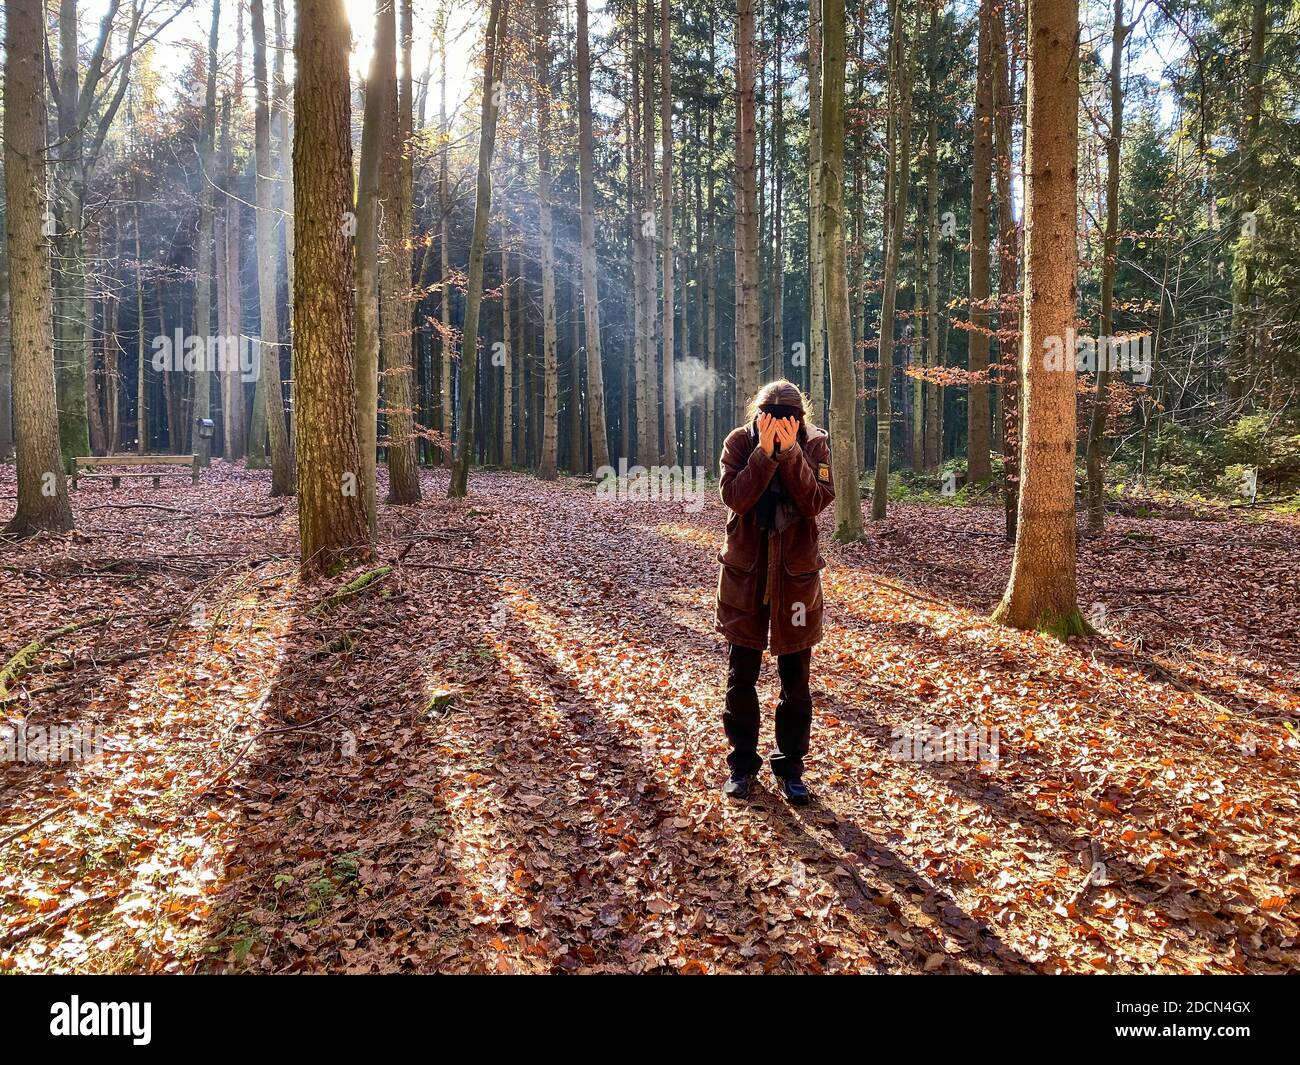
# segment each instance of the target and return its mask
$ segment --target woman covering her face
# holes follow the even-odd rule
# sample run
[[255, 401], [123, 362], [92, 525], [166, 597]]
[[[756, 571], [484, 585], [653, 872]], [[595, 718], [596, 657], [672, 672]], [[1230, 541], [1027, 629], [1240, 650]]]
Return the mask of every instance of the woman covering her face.
[[817, 516], [835, 499], [827, 434], [807, 421], [805, 397], [793, 383], [780, 379], [762, 387], [750, 407], [750, 421], [727, 435], [722, 455], [721, 496], [729, 511], [717, 593], [716, 626], [730, 642], [724, 725], [731, 748], [725, 794], [739, 800], [748, 797], [762, 762], [758, 754], [759, 704], [756, 687], [765, 648], [777, 659], [781, 688], [775, 722], [776, 750], [770, 765], [788, 802], [805, 806], [811, 797], [802, 779], [804, 758], [808, 750], [812, 713], [809, 679], [812, 647], [822, 638], [823, 602], [820, 571], [825, 564], [818, 550]]

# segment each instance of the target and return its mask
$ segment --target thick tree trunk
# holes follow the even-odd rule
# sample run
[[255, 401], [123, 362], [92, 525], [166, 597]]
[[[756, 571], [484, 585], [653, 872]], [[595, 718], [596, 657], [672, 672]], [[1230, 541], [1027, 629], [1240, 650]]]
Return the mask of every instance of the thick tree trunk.
[[343, 0], [299, 0], [295, 36], [295, 128], [293, 162], [296, 205], [293, 224], [295, 249], [301, 252], [303, 269], [296, 272], [294, 287], [295, 450], [298, 464], [299, 519], [303, 573], [329, 573], [366, 553], [370, 530], [359, 490], [361, 455], [358, 443], [353, 359], [352, 282], [352, 242], [345, 224], [353, 206], [349, 66], [351, 35]]
[[1087, 631], [1077, 606], [1075, 509], [1076, 397], [1074, 326], [1077, 307], [1076, 222], [1078, 109], [1078, 0], [1030, 0], [1027, 38], [1029, 45], [1025, 228], [1027, 249], [1025, 292], [1022, 474], [1017, 537], [1008, 587], [993, 619], [1015, 627], [1050, 631], [1062, 637]]
[[837, 486], [835, 507], [836, 537], [840, 542], [860, 539], [863, 531], [857, 445], [856, 391], [845, 244], [844, 147], [845, 0], [822, 0], [823, 14], [820, 178], [822, 227], [821, 236], [825, 265], [826, 320], [831, 379], [831, 409], [830, 432], [834, 482]]
[[4, 113], [3, 117], [7, 260], [10, 299], [17, 476], [17, 510], [2, 531], [9, 536], [28, 536], [43, 532], [60, 534], [72, 529], [73, 521], [60, 453], [53, 350], [50, 257], [44, 231], [46, 212], [46, 127], [42, 8], [34, 4], [10, 5], [6, 14]]

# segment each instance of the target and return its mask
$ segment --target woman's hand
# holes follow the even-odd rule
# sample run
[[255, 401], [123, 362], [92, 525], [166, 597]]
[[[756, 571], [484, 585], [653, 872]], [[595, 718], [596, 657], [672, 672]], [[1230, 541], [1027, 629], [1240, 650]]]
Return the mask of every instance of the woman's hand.
[[785, 418], [778, 421], [776, 427], [776, 439], [781, 451], [786, 452], [792, 449], [796, 442], [798, 431], [798, 421], [793, 418]]
[[759, 447], [769, 458], [773, 456], [781, 422], [768, 413], [760, 413], [758, 419]]

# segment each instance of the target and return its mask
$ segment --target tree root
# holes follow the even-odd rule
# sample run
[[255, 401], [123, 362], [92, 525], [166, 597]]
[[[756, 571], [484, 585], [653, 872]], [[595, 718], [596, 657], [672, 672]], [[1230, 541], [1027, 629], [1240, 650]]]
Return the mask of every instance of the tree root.
[[63, 626], [30, 642], [12, 656], [0, 671], [0, 699], [7, 698], [13, 685], [23, 678], [31, 669], [38, 657], [44, 652], [59, 638], [82, 629], [102, 624], [109, 620], [109, 615], [102, 615], [95, 618]]
[[325, 612], [354, 597], [370, 586], [393, 573], [394, 566], [386, 565], [368, 571], [321, 600], [312, 609], [312, 613]]

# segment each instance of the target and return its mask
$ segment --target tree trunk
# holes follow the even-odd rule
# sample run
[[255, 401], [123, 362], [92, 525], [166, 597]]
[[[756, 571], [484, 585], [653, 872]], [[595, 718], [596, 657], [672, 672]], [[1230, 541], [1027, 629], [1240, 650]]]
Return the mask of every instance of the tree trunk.
[[152, 450], [151, 430], [157, 416], [149, 401], [149, 380], [147, 375], [146, 336], [146, 306], [140, 242], [139, 205], [142, 190], [137, 177], [135, 185], [134, 219], [136, 263], [137, 368], [136, 421], [137, 453], [143, 454]]
[[568, 409], [565, 421], [567, 433], [567, 469], [571, 472], [581, 472], [585, 466], [585, 456], [582, 446], [581, 373], [580, 368], [581, 346], [581, 328], [578, 285], [572, 277], [567, 287], [569, 322], [570, 328], [568, 370], [569, 385], [566, 403]]
[[[291, 48], [286, 39], [285, 0], [273, 0], [276, 48], [274, 71], [275, 92], [273, 106], [278, 132], [281, 206], [284, 218], [284, 257], [290, 304], [292, 303], [295, 281], [294, 188], [294, 176], [291, 161], [293, 137], [289, 119], [290, 105], [289, 97], [290, 87], [285, 75], [285, 54]], [[295, 317], [291, 306], [287, 315], [290, 331]], [[285, 447], [286, 456], [292, 457], [290, 447]], [[287, 492], [293, 491], [291, 481]]]
[[645, 198], [648, 179], [644, 171], [645, 155], [641, 149], [643, 112], [640, 104], [642, 80], [642, 72], [634, 54], [631, 66], [631, 101], [630, 126], [632, 134], [628, 144], [629, 198], [629, 219], [632, 236], [633, 283], [631, 293], [633, 309], [635, 380], [636, 460], [648, 465], [658, 453], [654, 445], [655, 413], [650, 399], [652, 392], [650, 385], [651, 374], [647, 335], [649, 327], [646, 316], [647, 262], [644, 215]]
[[[746, 406], [760, 386], [760, 323], [758, 217], [755, 153], [755, 39], [754, 0], [737, 0], [735, 37], [736, 85], [735, 169], [736, 173], [735, 264], [735, 354], [734, 424], [744, 424]], [[843, 65], [843, 28], [841, 15], [840, 61]], [[823, 101], [823, 122], [828, 126], [831, 120], [825, 114]], [[838, 174], [842, 169], [842, 162], [832, 167]], [[836, 86], [841, 102], [844, 88]], [[837, 113], [834, 120], [842, 122], [842, 115]], [[822, 181], [827, 181], [824, 164]]]
[[544, 384], [542, 422], [542, 449], [538, 475], [545, 480], [557, 477], [558, 428], [557, 335], [554, 248], [551, 193], [550, 122], [550, 102], [552, 87], [550, 48], [550, 9], [548, 0], [538, 0], [535, 7], [537, 22], [535, 57], [537, 77], [536, 114], [537, 123], [538, 199], [542, 283], [543, 363]]
[[509, 256], [509, 245], [503, 217], [501, 258], [502, 292], [502, 365], [503, 374], [502, 395], [502, 465], [509, 469], [514, 465], [513, 450], [513, 367]]
[[449, 497], [462, 498], [468, 494], [468, 473], [473, 454], [474, 438], [474, 410], [477, 361], [478, 328], [482, 296], [485, 249], [491, 202], [491, 169], [498, 115], [504, 91], [504, 59], [505, 27], [508, 17], [508, 0], [490, 0], [484, 64], [475, 213], [469, 253], [469, 265], [460, 372], [460, 436], [449, 486]]
[[[269, 434], [272, 466], [272, 497], [290, 495], [294, 490], [293, 457], [285, 418], [281, 372], [275, 234], [277, 223], [274, 205], [274, 177], [270, 141], [271, 118], [266, 56], [266, 37], [263, 0], [251, 0], [252, 29], [254, 48], [254, 76], [257, 99], [255, 115], [255, 188], [256, 202], [255, 229], [258, 254], [257, 270], [260, 326], [258, 394], [261, 398], [254, 413], [250, 451], [265, 453], [264, 434]], [[281, 153], [288, 148], [282, 143]]]
[[394, 108], [395, 78], [385, 77], [385, 57], [395, 55], [395, 21], [391, 3], [381, 1], [376, 6], [374, 42], [369, 73], [366, 82], [355, 220], [354, 302], [356, 410], [358, 441], [361, 459], [360, 478], [361, 498], [372, 540], [377, 536], [376, 462], [379, 391], [381, 281], [379, 260], [380, 222], [379, 190], [385, 141], [386, 112]]
[[[232, 165], [226, 176], [227, 197], [224, 206], [225, 221], [223, 253], [227, 312], [226, 339], [233, 343], [235, 352], [242, 351], [241, 232], [240, 199], [235, 189], [237, 174]], [[234, 462], [244, 457], [243, 392], [238, 359], [229, 360], [221, 375], [223, 423], [223, 455], [227, 461]], [[238, 82], [232, 99], [237, 103], [242, 100], [242, 84]]]
[[194, 373], [194, 397], [191, 416], [194, 432], [194, 450], [199, 456], [201, 465], [207, 466], [210, 460], [212, 441], [199, 431], [201, 421], [210, 418], [212, 374], [207, 355], [211, 347], [207, 342], [212, 336], [211, 288], [215, 272], [213, 184], [215, 180], [216, 69], [220, 10], [220, 0], [213, 0], [213, 14], [209, 38], [205, 103], [199, 151], [200, 173], [200, 189], [198, 231], [196, 254], [195, 334], [205, 346]]
[[1106, 215], [1103, 245], [1100, 321], [1097, 354], [1096, 389], [1091, 412], [1086, 452], [1087, 492], [1087, 527], [1090, 534], [1097, 535], [1103, 531], [1105, 511], [1103, 453], [1109, 407], [1108, 396], [1111, 373], [1114, 292], [1118, 249], [1120, 162], [1123, 127], [1123, 98], [1122, 65], [1125, 41], [1130, 28], [1124, 22], [1123, 0], [1114, 0], [1114, 4], [1109, 81], [1111, 111], [1107, 145]]
[[[104, 351], [104, 359], [106, 394], [106, 421], [107, 451], [112, 454], [119, 453], [121, 441], [120, 410], [120, 357], [121, 349], [119, 335], [120, 299], [114, 294], [107, 297]], [[118, 242], [119, 231], [118, 220], [118, 210], [113, 211], [113, 237], [111, 254], [115, 261], [119, 257]]]
[[303, 269], [296, 272], [294, 287], [294, 328], [295, 436], [302, 566], [305, 575], [333, 572], [365, 553], [370, 531], [358, 484], [362, 456], [358, 443], [353, 357], [354, 338], [351, 303], [352, 243], [345, 224], [352, 208], [349, 59], [352, 37], [342, 0], [299, 0], [295, 34], [295, 123], [293, 171], [295, 189], [294, 246], [303, 256]]
[[831, 413], [830, 432], [834, 482], [838, 485], [835, 507], [836, 539], [843, 542], [860, 539], [863, 531], [856, 432], [856, 375], [853, 363], [852, 338], [845, 244], [844, 161], [845, 0], [823, 0], [822, 81], [821, 106], [820, 198], [822, 222], [821, 239], [825, 264], [824, 284], [831, 381]]
[[386, 83], [385, 96], [389, 104], [384, 113], [379, 183], [381, 209], [380, 238], [383, 255], [379, 274], [381, 335], [380, 340], [389, 476], [388, 504], [399, 505], [418, 502], [421, 496], [416, 448], [414, 409], [415, 397], [410, 304], [407, 298], [411, 288], [411, 203], [410, 158], [412, 125], [411, 44], [411, 0], [390, 0], [388, 9], [401, 2], [402, 76], [397, 79], [396, 46], [384, 52], [382, 75]]
[[980, 0], [978, 15], [977, 67], [972, 161], [969, 314], [971, 328], [968, 334], [969, 370], [972, 375], [981, 375], [969, 385], [968, 428], [968, 482], [985, 483], [991, 477], [989, 388], [985, 380], [989, 365], [989, 324], [988, 303], [990, 295], [989, 224], [993, 122], [992, 0]]
[[785, 146], [783, 65], [784, 59], [783, 21], [780, 7], [774, 7], [772, 15], [775, 24], [774, 35], [774, 48], [773, 95], [771, 109], [771, 165], [772, 175], [770, 301], [771, 315], [770, 360], [773, 377], [786, 377], [786, 355], [784, 337], [784, 150]]
[[10, 312], [9, 279], [7, 252], [7, 241], [0, 239], [0, 462], [7, 461], [13, 454], [14, 443], [12, 414], [13, 392], [13, 354]]
[[1077, 608], [1075, 521], [1076, 387], [1074, 329], [1077, 301], [1076, 211], [1078, 112], [1078, 0], [1030, 0], [1027, 40], [1029, 44], [1025, 230], [1027, 243], [1025, 290], [1022, 474], [1017, 537], [1008, 587], [993, 619], [1013, 627], [1049, 631], [1060, 636], [1085, 633], [1087, 627]]
[[42, 7], [32, 3], [8, 6], [6, 24], [3, 134], [6, 202], [6, 247], [10, 303], [17, 476], [17, 510], [3, 529], [4, 535], [24, 537], [44, 532], [59, 534], [72, 530], [73, 520], [61, 458], [55, 390], [50, 256], [44, 232], [46, 213], [46, 126]]
[[215, 161], [212, 257], [212, 271], [216, 297], [215, 306], [216, 321], [215, 332], [215, 346], [208, 348], [217, 355], [209, 367], [216, 385], [211, 414], [214, 425], [209, 449], [212, 453], [223, 454], [226, 427], [223, 422], [225, 390], [224, 357], [226, 338], [230, 335], [228, 311], [226, 222], [230, 189], [228, 185], [230, 94], [225, 93], [221, 105], [221, 129]]
[[450, 232], [449, 221], [451, 206], [449, 166], [450, 144], [450, 129], [447, 112], [446, 91], [446, 75], [447, 71], [446, 48], [447, 21], [444, 16], [438, 23], [438, 36], [440, 56], [440, 137], [438, 201], [439, 207], [439, 244], [440, 266], [439, 307], [440, 321], [439, 348], [441, 355], [441, 390], [438, 414], [438, 426], [443, 432], [447, 441], [446, 462], [451, 466], [454, 423], [453, 346], [451, 332]]
[[591, 63], [589, 45], [587, 0], [577, 0], [577, 68], [581, 230], [583, 286], [583, 308], [586, 338], [587, 395], [590, 441], [593, 465], [598, 468], [609, 464], [608, 433], [606, 419], [601, 325], [595, 233], [595, 184], [594, 151], [590, 91]]
[[[893, 35], [898, 42], [895, 54], [897, 63], [898, 123], [889, 162], [892, 175], [892, 203], [886, 247], [878, 357], [876, 450], [872, 502], [872, 521], [884, 520], [887, 509], [889, 468], [891, 459], [893, 366], [895, 319], [900, 251], [906, 218], [910, 186], [912, 81], [917, 32], [908, 41], [904, 27], [904, 0], [896, 0]], [[916, 26], [919, 31], [919, 7]]]
[[[935, 374], [940, 364], [940, 339], [939, 256], [940, 231], [939, 200], [937, 46], [932, 43], [930, 81], [932, 108], [927, 136], [929, 144], [927, 176], [927, 229], [926, 242], [927, 264], [926, 307], [926, 366], [930, 373]], [[922, 467], [930, 471], [941, 463], [941, 413], [943, 405], [942, 386], [935, 380], [926, 380], [923, 391], [924, 427], [922, 442]], [[931, 41], [937, 41], [935, 9], [931, 11]]]
[[12, 413], [13, 393], [13, 357], [9, 289], [9, 275], [7, 253], [7, 241], [0, 240], [0, 462], [7, 461], [13, 454], [14, 443]]
[[[81, 79], [78, 0], [58, 0], [58, 88], [55, 100], [56, 136], [48, 147], [53, 161], [54, 200], [50, 207], [57, 219], [54, 235], [60, 266], [56, 278], [56, 378], [60, 440], [64, 460], [89, 452], [88, 373], [93, 352], [88, 326], [92, 307], [87, 283], [86, 256], [83, 238], [87, 221], [84, 211], [86, 193], [108, 132], [126, 94], [144, 6], [133, 4], [120, 61], [105, 62], [121, 0], [109, 1], [99, 24], [98, 37], [88, 52], [85, 77]], [[52, 53], [45, 62], [52, 84], [55, 75]]]
[[1260, 122], [1265, 71], [1264, 48], [1269, 26], [1268, 0], [1251, 0], [1251, 27], [1246, 89], [1244, 95], [1244, 126], [1241, 136], [1240, 152], [1242, 159], [1239, 201], [1243, 220], [1241, 233], [1234, 248], [1234, 258], [1244, 258], [1244, 266], [1238, 267], [1234, 264], [1232, 294], [1232, 328], [1229, 358], [1228, 397], [1235, 401], [1247, 392], [1247, 380], [1253, 369], [1251, 362], [1252, 342], [1256, 326], [1252, 309], [1255, 267], [1253, 243], [1254, 237], [1254, 215], [1259, 203], [1258, 131]]
[[669, 12], [669, 0], [660, 0], [661, 81], [661, 206], [663, 239], [662, 366], [663, 437], [662, 463], [669, 466], [677, 466], [677, 436], [674, 363], [675, 334], [674, 285], [673, 168], [671, 53], [671, 22]]
[[1001, 410], [1004, 481], [1003, 489], [1006, 539], [1009, 544], [1015, 541], [1020, 478], [1019, 461], [1021, 410], [1019, 385], [1022, 371], [1019, 365], [1020, 342], [1018, 289], [1019, 251], [1019, 233], [1015, 218], [1011, 177], [1012, 163], [1011, 119], [1015, 108], [1011, 76], [1012, 50], [1008, 47], [1005, 14], [994, 16], [992, 27], [997, 68], [995, 86], [995, 155], [997, 162], [997, 194], [999, 225], [998, 345], [1001, 374]]
[[[930, 11], [930, 68], [929, 72], [930, 112], [927, 136], [928, 141], [927, 198], [927, 299], [926, 312], [927, 368], [933, 373], [937, 372], [940, 362], [939, 241], [940, 237], [938, 136], [939, 130], [939, 41], [937, 24], [938, 6], [935, 2]], [[943, 404], [942, 387], [937, 381], [927, 381], [924, 386], [924, 430], [921, 465], [926, 469], [933, 469], [941, 464], [941, 412]]]
[[[704, 283], [706, 306], [705, 342], [708, 387], [705, 394], [702, 464], [707, 470], [714, 471], [719, 438], [718, 425], [722, 403], [720, 380], [720, 363], [717, 346], [717, 305], [719, 288], [716, 275], [718, 264], [717, 246], [716, 179], [713, 163], [715, 156], [715, 109], [708, 108], [707, 130], [708, 144], [707, 197], [708, 231]], [[710, 58], [714, 57], [714, 46], [710, 35]]]
[[[86, 330], [85, 355], [85, 407], [92, 454], [101, 455], [106, 453], [106, 435], [99, 383], [102, 375], [97, 369], [95, 353], [95, 335], [103, 336], [103, 332], [97, 329], [96, 314], [96, 304], [91, 285], [83, 283], [81, 303], [81, 320]], [[93, 241], [101, 235], [94, 229], [88, 229], [83, 246], [87, 262], [96, 261], [102, 252]]]
[[52, 207], [57, 219], [55, 243], [58, 261], [55, 337], [57, 404], [60, 445], [65, 467], [72, 457], [91, 453], [86, 393], [89, 357], [89, 345], [85, 314], [84, 179], [83, 174], [84, 126], [78, 115], [81, 92], [79, 73], [78, 16], [76, 0], [59, 0], [59, 98], [56, 103], [58, 144], [53, 153], [56, 194]]
[[657, 65], [655, 42], [655, 0], [645, 0], [641, 57], [643, 62], [641, 147], [642, 175], [641, 233], [644, 267], [643, 282], [639, 290], [643, 302], [645, 378], [645, 403], [648, 435], [643, 462], [651, 463], [661, 455], [660, 442], [661, 419], [659, 397], [661, 386], [657, 340], [658, 278], [655, 162], [655, 76]]
[[809, 220], [808, 232], [809, 252], [810, 351], [809, 386], [814, 420], [821, 421], [825, 416], [825, 362], [826, 358], [824, 281], [825, 271], [821, 232], [820, 162], [822, 129], [821, 100], [822, 0], [809, 0], [808, 90], [810, 127], [809, 146]]

